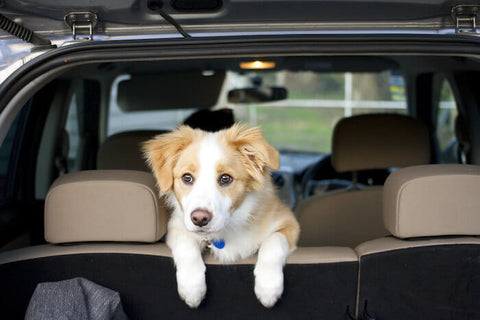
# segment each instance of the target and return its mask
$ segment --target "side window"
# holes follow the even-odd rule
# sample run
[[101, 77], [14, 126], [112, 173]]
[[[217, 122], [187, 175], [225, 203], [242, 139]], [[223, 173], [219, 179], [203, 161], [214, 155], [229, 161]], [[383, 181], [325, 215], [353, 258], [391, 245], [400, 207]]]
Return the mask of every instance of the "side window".
[[68, 109], [65, 120], [63, 134], [60, 141], [62, 142], [60, 156], [61, 162], [57, 167], [60, 174], [85, 170], [95, 169], [97, 148], [98, 150], [99, 110], [101, 96], [100, 83], [95, 80], [85, 80], [74, 82], [69, 101]]
[[77, 97], [78, 92], [74, 92], [73, 96], [72, 96], [69, 108], [66, 122], [65, 127], [66, 132], [68, 135], [68, 147], [67, 162], [66, 166], [69, 172], [74, 172], [80, 170], [79, 148], [80, 136], [80, 120], [78, 116]]
[[455, 125], [458, 115], [456, 102], [454, 98], [452, 90], [447, 79], [443, 79], [441, 87], [437, 112], [436, 127], [436, 137], [438, 142], [439, 154], [438, 159], [440, 163], [457, 163], [462, 162], [461, 150], [459, 148], [459, 144], [455, 132]]

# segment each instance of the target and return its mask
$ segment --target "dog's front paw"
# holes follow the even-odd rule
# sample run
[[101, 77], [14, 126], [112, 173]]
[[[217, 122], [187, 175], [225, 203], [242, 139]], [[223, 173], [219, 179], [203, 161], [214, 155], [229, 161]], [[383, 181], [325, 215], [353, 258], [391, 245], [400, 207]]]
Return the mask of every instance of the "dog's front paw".
[[177, 272], [177, 283], [179, 296], [184, 300], [187, 305], [192, 308], [197, 308], [200, 304], [204, 298], [207, 290], [205, 278], [205, 273], [199, 273]]
[[270, 308], [274, 306], [277, 301], [281, 296], [283, 292], [283, 274], [282, 270], [277, 268], [260, 267], [256, 267], [254, 272], [255, 276], [255, 286], [254, 290], [257, 298], [261, 303], [264, 307]]

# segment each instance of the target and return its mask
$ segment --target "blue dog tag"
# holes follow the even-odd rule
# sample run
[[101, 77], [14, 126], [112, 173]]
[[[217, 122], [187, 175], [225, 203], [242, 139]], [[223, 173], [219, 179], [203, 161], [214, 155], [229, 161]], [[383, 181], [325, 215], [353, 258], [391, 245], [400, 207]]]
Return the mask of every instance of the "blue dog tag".
[[219, 249], [223, 249], [225, 245], [225, 241], [222, 239], [221, 239], [217, 241], [212, 240], [211, 242], [215, 247]]

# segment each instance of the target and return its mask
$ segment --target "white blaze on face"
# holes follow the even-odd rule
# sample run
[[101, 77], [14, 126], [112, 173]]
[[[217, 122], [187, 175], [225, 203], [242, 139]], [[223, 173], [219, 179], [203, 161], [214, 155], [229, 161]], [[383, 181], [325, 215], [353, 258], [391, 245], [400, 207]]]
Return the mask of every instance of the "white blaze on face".
[[[184, 210], [184, 222], [187, 230], [192, 231], [218, 232], [227, 224], [230, 214], [230, 209], [232, 205], [232, 200], [220, 192], [218, 182], [220, 173], [217, 170], [218, 164], [224, 155], [218, 140], [218, 134], [212, 132], [204, 138], [199, 149], [198, 160], [199, 169], [191, 190], [188, 194], [181, 199], [181, 203]], [[191, 219], [191, 213], [198, 209], [206, 210], [212, 212], [212, 219], [208, 224], [200, 228], [194, 225]]]

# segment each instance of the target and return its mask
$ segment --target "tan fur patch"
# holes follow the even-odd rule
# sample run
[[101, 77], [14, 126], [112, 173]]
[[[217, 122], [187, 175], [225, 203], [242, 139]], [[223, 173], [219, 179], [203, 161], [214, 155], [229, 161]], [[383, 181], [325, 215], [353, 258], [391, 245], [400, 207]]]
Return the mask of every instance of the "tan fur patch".
[[286, 218], [282, 223], [282, 225], [278, 232], [282, 233], [286, 238], [289, 245], [290, 250], [292, 250], [296, 249], [296, 245], [298, 241], [300, 230], [299, 224], [296, 219], [292, 219], [286, 216], [287, 220]]
[[278, 151], [273, 148], [264, 138], [260, 129], [258, 128], [249, 128], [243, 125], [236, 124], [222, 134], [222, 142], [225, 149], [230, 148], [237, 151], [240, 156], [241, 156], [243, 165], [247, 172], [253, 180], [249, 183], [252, 191], [257, 189], [261, 186], [266, 175], [269, 175], [268, 168], [275, 170], [279, 168], [279, 156]]
[[[299, 224], [291, 210], [285, 206], [275, 194], [273, 185], [269, 179], [263, 187], [264, 193], [263, 192], [264, 198], [260, 199], [261, 205], [258, 211], [253, 213], [255, 223], [258, 227], [259, 237], [270, 232], [280, 232], [286, 237], [290, 250], [294, 250], [298, 241], [300, 230]], [[271, 230], [272, 226], [276, 226], [274, 230]]]
[[176, 130], [165, 134], [159, 135], [152, 139], [145, 142], [142, 147], [148, 164], [152, 170], [155, 176], [161, 191], [165, 193], [172, 189], [173, 182], [173, 169], [179, 158], [182, 150], [183, 150], [195, 140], [200, 139], [205, 133], [199, 130], [195, 130], [186, 126], [181, 126]]
[[[173, 171], [173, 177], [174, 181], [173, 186], [173, 190], [176, 197], [180, 200], [189, 193], [191, 189], [191, 185], [188, 185], [182, 182], [182, 178], [185, 174], [189, 174], [194, 178], [193, 185], [198, 176], [200, 168], [199, 165], [198, 154], [200, 147], [202, 137], [199, 136], [189, 145], [181, 152], [175, 165]], [[181, 205], [181, 201], [179, 201], [180, 207]]]

